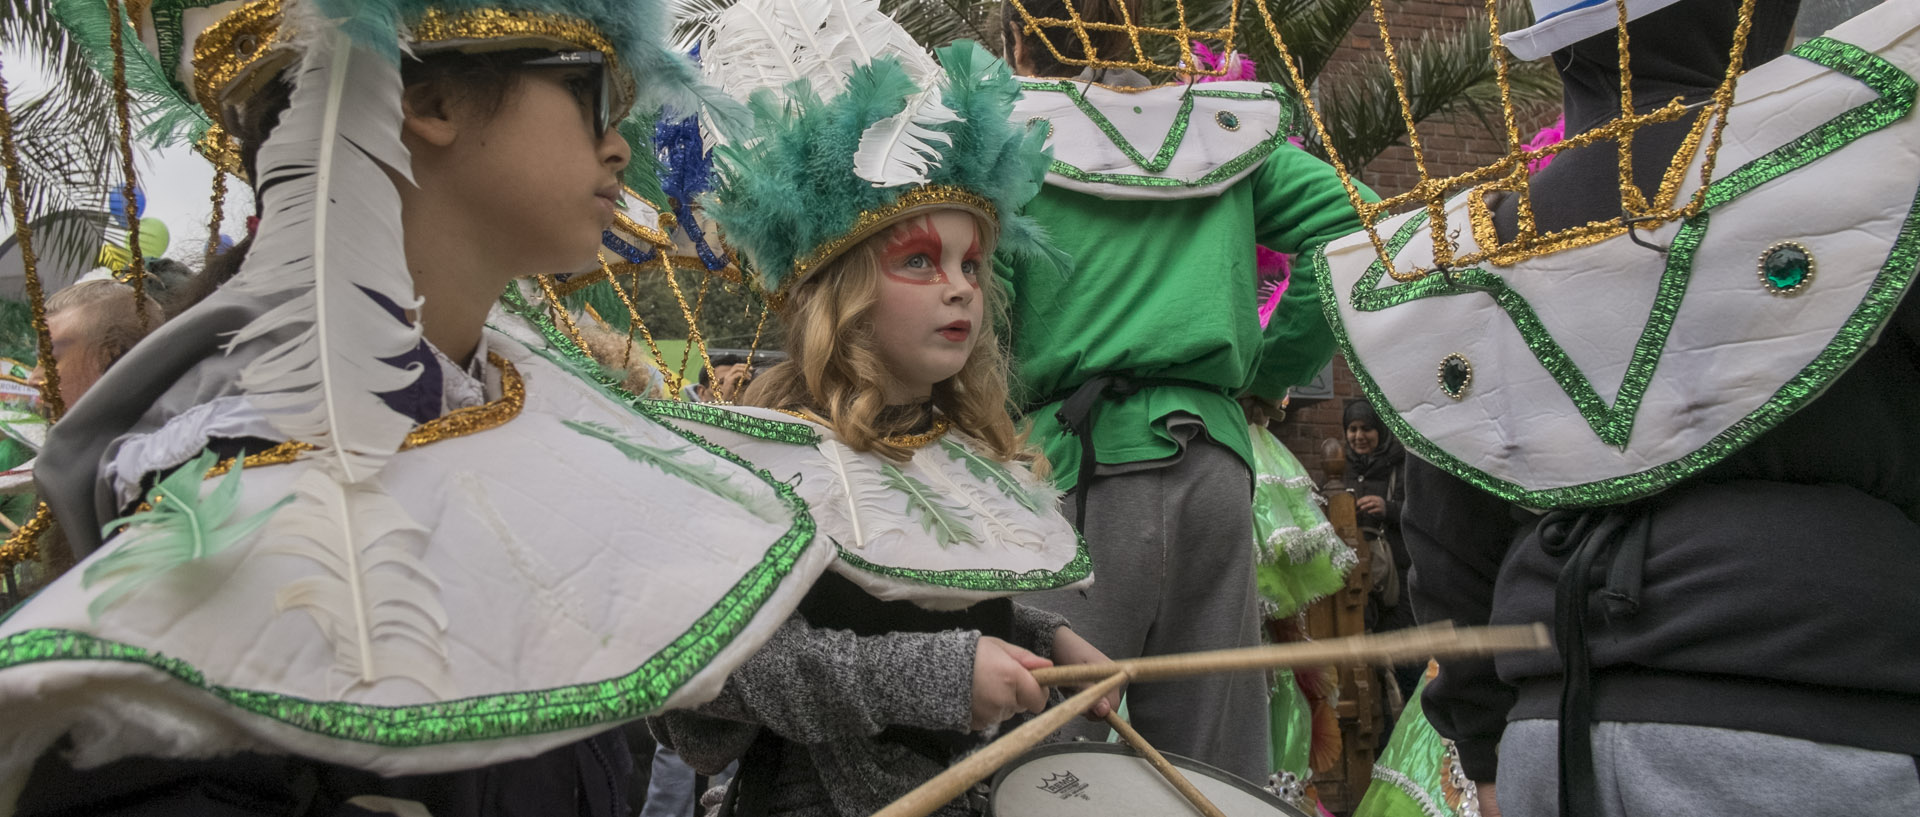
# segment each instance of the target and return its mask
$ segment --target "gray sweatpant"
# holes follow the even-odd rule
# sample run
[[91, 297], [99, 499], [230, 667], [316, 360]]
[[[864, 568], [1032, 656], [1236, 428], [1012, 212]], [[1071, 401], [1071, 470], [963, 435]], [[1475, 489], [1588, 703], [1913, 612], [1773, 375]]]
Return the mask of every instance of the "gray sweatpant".
[[[1801, 817], [1824, 814], [1852, 817], [1912, 817], [1920, 814], [1920, 774], [1915, 757], [1744, 731], [1675, 724], [1596, 722], [1593, 737], [1600, 814], [1610, 817]], [[1499, 746], [1498, 801], [1504, 817], [1553, 817], [1558, 814], [1558, 720], [1530, 719], [1510, 723]]]
[[[1259, 625], [1253, 572], [1251, 478], [1247, 465], [1233, 451], [1201, 435], [1189, 441], [1183, 456], [1168, 466], [1098, 477], [1089, 488], [1085, 536], [1093, 562], [1095, 580], [1091, 588], [1022, 596], [1021, 602], [1066, 616], [1074, 630], [1115, 660], [1141, 656], [1258, 645]], [[1132, 724], [1155, 748], [1206, 762], [1259, 785], [1269, 776], [1267, 685], [1262, 672], [1248, 672], [1135, 684], [1127, 690], [1127, 704]], [[1105, 740], [1107, 725], [1080, 721], [1063, 731], [1066, 736]]]

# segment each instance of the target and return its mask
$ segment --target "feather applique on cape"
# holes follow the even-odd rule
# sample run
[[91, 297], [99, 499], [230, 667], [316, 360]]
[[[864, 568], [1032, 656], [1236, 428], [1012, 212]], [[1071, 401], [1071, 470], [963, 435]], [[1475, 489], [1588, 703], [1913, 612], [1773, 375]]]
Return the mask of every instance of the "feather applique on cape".
[[395, 676], [410, 678], [437, 692], [448, 688], [438, 583], [405, 546], [420, 531], [376, 479], [412, 427], [412, 419], [388, 406], [381, 396], [413, 384], [422, 368], [389, 365], [419, 345], [420, 329], [402, 311], [420, 307], [405, 263], [398, 183], [411, 183], [409, 154], [401, 142], [401, 79], [397, 66], [301, 5], [287, 9], [303, 56], [292, 70], [292, 101], [258, 155], [262, 218], [250, 255], [230, 287], [274, 305], [230, 339], [228, 352], [253, 356], [239, 376], [242, 392], [287, 438], [315, 446], [305, 458], [313, 468], [297, 482], [294, 502], [271, 519], [263, 534], [274, 552], [303, 557], [325, 567], [326, 573], [288, 584], [278, 595], [280, 609], [303, 608], [323, 627], [333, 647], [336, 671], [360, 685]]

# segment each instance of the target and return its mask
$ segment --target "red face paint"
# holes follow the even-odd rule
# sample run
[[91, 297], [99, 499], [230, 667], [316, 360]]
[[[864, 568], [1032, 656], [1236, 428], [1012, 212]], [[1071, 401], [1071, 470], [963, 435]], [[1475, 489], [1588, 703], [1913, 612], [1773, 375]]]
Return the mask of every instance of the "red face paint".
[[[922, 285], [940, 284], [946, 281], [946, 274], [939, 266], [944, 250], [944, 243], [932, 224], [931, 216], [922, 216], [919, 220], [903, 223], [895, 227], [883, 249], [882, 270], [887, 277], [903, 283]], [[925, 258], [925, 266], [917, 268], [907, 266], [916, 256]]]
[[[883, 248], [882, 273], [893, 280], [916, 285], [944, 284], [950, 279], [942, 265], [944, 254], [944, 241], [933, 225], [931, 215], [923, 215], [919, 220], [903, 223], [894, 229]], [[978, 234], [976, 230], [962, 263], [972, 263], [977, 271], [981, 261]], [[922, 258], [925, 266], [909, 266], [917, 256]], [[971, 279], [968, 284], [977, 289], [979, 285]]]

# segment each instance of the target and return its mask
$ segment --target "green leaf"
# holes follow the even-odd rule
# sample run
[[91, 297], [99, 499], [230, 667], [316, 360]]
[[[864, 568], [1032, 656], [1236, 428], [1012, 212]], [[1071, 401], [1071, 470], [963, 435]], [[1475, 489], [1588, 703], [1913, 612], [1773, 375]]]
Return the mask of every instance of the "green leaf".
[[888, 487], [905, 495], [908, 501], [908, 509], [927, 532], [934, 536], [937, 543], [944, 548], [957, 543], [978, 544], [977, 536], [965, 522], [963, 512], [953, 508], [940, 501], [932, 488], [902, 472], [892, 464], [882, 464], [881, 469]]
[[951, 457], [964, 463], [971, 474], [978, 479], [993, 484], [1005, 495], [1030, 511], [1039, 513], [1041, 502], [998, 462], [991, 460], [948, 438], [942, 438], [941, 444]]
[[286, 496], [270, 507], [244, 519], [232, 519], [239, 502], [243, 464], [239, 461], [207, 497], [200, 496], [200, 485], [219, 457], [209, 450], [162, 479], [154, 489], [151, 508], [113, 520], [103, 527], [103, 538], [125, 525], [118, 547], [89, 564], [82, 576], [82, 586], [88, 588], [104, 580], [112, 584], [89, 605], [89, 616], [95, 619], [140, 586], [175, 568], [216, 554], [252, 535], [294, 497]]
[[783, 505], [776, 498], [755, 493], [738, 485], [722, 469], [720, 460], [689, 444], [664, 447], [645, 444], [629, 439], [610, 427], [596, 423], [567, 420], [564, 425], [580, 433], [609, 443], [632, 460], [650, 465], [672, 476], [688, 482], [738, 505], [756, 517], [773, 524], [788, 524], [791, 520]]

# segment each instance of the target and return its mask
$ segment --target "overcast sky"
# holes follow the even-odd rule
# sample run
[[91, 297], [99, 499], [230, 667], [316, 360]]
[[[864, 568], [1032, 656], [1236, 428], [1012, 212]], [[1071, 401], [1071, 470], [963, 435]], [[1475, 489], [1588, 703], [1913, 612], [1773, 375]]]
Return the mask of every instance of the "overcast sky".
[[[145, 218], [158, 218], [166, 224], [172, 238], [167, 255], [197, 267], [201, 261], [211, 211], [212, 165], [185, 146], [157, 150], [140, 144], [136, 136], [136, 180], [148, 200]], [[1, 51], [11, 103], [17, 104], [41, 93], [47, 84], [37, 60], [9, 49]], [[226, 208], [221, 233], [238, 240], [244, 233], [244, 219], [253, 213], [251, 193], [239, 179], [229, 176]], [[121, 175], [116, 171], [113, 176], [117, 181]], [[113, 145], [101, 147], [118, 150]], [[12, 232], [10, 222], [5, 232]]]

